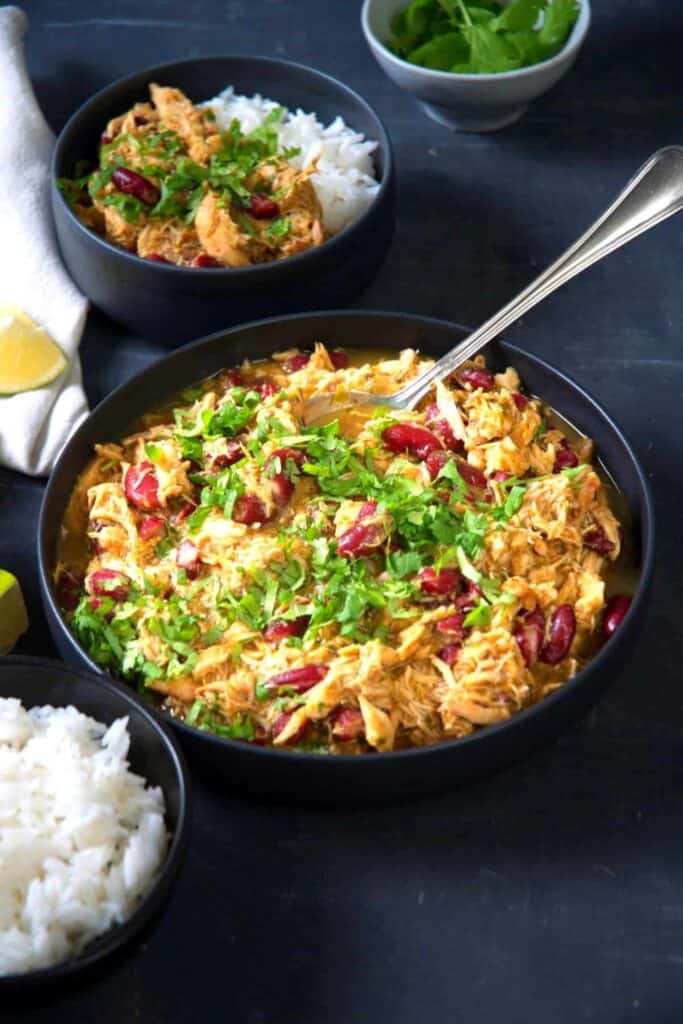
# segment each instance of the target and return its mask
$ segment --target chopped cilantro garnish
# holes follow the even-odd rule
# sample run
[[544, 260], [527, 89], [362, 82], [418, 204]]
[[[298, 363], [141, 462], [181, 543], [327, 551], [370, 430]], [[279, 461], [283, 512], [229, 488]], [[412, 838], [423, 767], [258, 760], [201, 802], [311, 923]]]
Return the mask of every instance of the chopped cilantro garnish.
[[255, 734], [253, 720], [247, 715], [238, 715], [229, 723], [221, 717], [217, 707], [210, 707], [204, 700], [198, 699], [192, 705], [185, 718], [186, 723], [202, 730], [228, 738], [249, 741], [253, 740]]
[[273, 241], [285, 238], [289, 235], [291, 228], [291, 223], [288, 217], [278, 217], [271, 222], [265, 231], [266, 238]]
[[547, 429], [547, 421], [545, 416], [541, 416], [540, 422], [535, 433], [533, 437], [533, 441], [539, 441], [542, 436], [546, 433]]

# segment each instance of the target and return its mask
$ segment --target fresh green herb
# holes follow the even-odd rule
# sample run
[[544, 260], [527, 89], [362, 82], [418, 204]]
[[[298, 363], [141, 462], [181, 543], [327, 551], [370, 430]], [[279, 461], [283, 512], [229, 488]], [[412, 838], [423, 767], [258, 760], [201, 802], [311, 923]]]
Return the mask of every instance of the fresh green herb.
[[70, 179], [62, 177], [57, 179], [56, 186], [63, 196], [70, 207], [74, 209], [77, 204], [83, 204], [88, 203], [88, 195], [85, 184], [81, 179]]
[[103, 205], [114, 207], [128, 223], [136, 223], [147, 208], [143, 202], [134, 196], [121, 193], [113, 193], [103, 197], [101, 201]]
[[463, 624], [464, 628], [476, 627], [480, 627], [489, 625], [491, 618], [491, 607], [486, 601], [480, 600], [470, 612], [464, 617]]
[[271, 690], [265, 686], [265, 680], [258, 679], [256, 683], [255, 688], [255, 695], [257, 699], [263, 701], [268, 699], [271, 694]]
[[198, 699], [192, 705], [185, 718], [186, 723], [202, 730], [227, 738], [250, 741], [254, 739], [254, 723], [248, 715], [238, 715], [230, 723], [221, 717], [217, 707], [209, 707], [204, 700]]
[[233, 217], [244, 233], [248, 236], [253, 238], [257, 236], [257, 232], [254, 226], [247, 216], [240, 209], [235, 209], [233, 212]]
[[505, 72], [538, 63], [556, 54], [564, 45], [579, 14], [578, 0], [514, 0], [505, 6], [493, 0], [414, 0], [393, 18], [388, 46], [396, 55], [413, 64], [445, 72], [480, 74]]
[[153, 463], [158, 464], [163, 461], [164, 452], [161, 446], [152, 442], [147, 442], [144, 447], [145, 453], [147, 456]]
[[542, 436], [546, 433], [547, 429], [547, 420], [545, 416], [541, 416], [540, 422], [535, 433], [533, 437], [533, 441], [535, 442], [539, 441]]
[[268, 240], [274, 241], [286, 238], [289, 234], [291, 229], [291, 224], [289, 218], [285, 217], [280, 217], [273, 220], [265, 230], [265, 235]]

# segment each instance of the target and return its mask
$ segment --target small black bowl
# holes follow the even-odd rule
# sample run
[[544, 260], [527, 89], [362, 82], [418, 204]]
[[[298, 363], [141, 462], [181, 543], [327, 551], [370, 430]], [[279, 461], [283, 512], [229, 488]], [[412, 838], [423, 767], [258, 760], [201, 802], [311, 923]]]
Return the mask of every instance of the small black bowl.
[[118, 718], [128, 716], [131, 741], [129, 758], [131, 769], [162, 790], [166, 806], [166, 822], [171, 838], [166, 860], [151, 890], [128, 920], [111, 928], [86, 946], [81, 954], [47, 968], [0, 977], [0, 994], [33, 992], [45, 983], [61, 983], [77, 972], [92, 968], [106, 957], [118, 950], [142, 930], [160, 910], [175, 879], [184, 855], [189, 833], [189, 783], [184, 758], [173, 737], [131, 690], [111, 682], [100, 673], [96, 674], [46, 659], [15, 656], [0, 658], [0, 698], [17, 697], [28, 708], [43, 705], [63, 707], [72, 704], [81, 712], [108, 725]]
[[320, 72], [288, 61], [257, 57], [219, 56], [170, 63], [146, 69], [104, 88], [81, 107], [65, 125], [56, 144], [52, 165], [52, 179], [73, 175], [78, 160], [94, 160], [101, 134], [109, 119], [129, 109], [135, 102], [147, 99], [150, 81], [181, 88], [195, 102], [209, 99], [231, 84], [242, 94], [262, 93], [293, 110], [299, 107], [315, 113], [326, 124], [339, 114], [349, 127], [378, 142], [373, 158], [380, 188], [370, 207], [347, 227], [315, 249], [275, 262], [241, 268], [207, 269], [185, 268], [142, 259], [115, 247], [82, 225], [55, 186], [51, 194], [59, 248], [71, 276], [93, 303], [114, 319], [143, 336], [174, 344], [256, 317], [346, 304], [370, 283], [386, 254], [395, 227], [394, 174], [391, 144], [382, 122], [366, 102], [345, 85]]
[[[188, 753], [216, 779], [240, 790], [321, 803], [355, 802], [405, 796], [450, 786], [496, 770], [554, 738], [596, 703], [627, 657], [640, 623], [654, 562], [654, 519], [649, 487], [633, 451], [615, 423], [581, 387], [539, 359], [504, 343], [493, 343], [486, 348], [487, 362], [499, 371], [512, 364], [518, 370], [525, 388], [542, 398], [596, 443], [597, 452], [619, 489], [629, 510], [641, 572], [632, 605], [620, 628], [579, 674], [551, 695], [502, 724], [488, 727], [463, 739], [404, 751], [356, 756], [307, 754], [249, 745], [216, 737], [171, 719]], [[264, 321], [240, 327], [198, 341], [158, 361], [113, 392], [74, 433], [59, 457], [45, 493], [39, 525], [39, 566], [42, 595], [51, 632], [65, 660], [97, 669], [69, 630], [59, 610], [52, 583], [58, 533], [71, 492], [95, 445], [122, 436], [153, 403], [162, 404], [189, 384], [245, 359], [267, 358], [274, 351], [295, 346], [309, 348], [320, 339], [333, 347], [370, 349], [414, 347], [435, 357], [444, 354], [469, 332], [457, 325], [408, 315], [353, 311], [304, 315]]]

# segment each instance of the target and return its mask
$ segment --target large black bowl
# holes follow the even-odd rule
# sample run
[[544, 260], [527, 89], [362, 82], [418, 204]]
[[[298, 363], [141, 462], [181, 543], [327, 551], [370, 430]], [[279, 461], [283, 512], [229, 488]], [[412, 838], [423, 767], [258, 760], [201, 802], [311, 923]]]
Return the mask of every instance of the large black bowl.
[[166, 859], [152, 888], [131, 917], [121, 925], [115, 926], [87, 945], [81, 954], [48, 968], [0, 977], [0, 995], [35, 991], [41, 984], [62, 982], [75, 973], [91, 968], [119, 949], [141, 931], [160, 910], [179, 869], [186, 847], [189, 833], [188, 792], [189, 785], [184, 758], [173, 737], [130, 690], [92, 673], [44, 658], [16, 657], [0, 658], [0, 698], [17, 697], [28, 708], [43, 705], [62, 707], [72, 704], [81, 712], [108, 725], [118, 718], [127, 716], [131, 740], [129, 757], [131, 769], [162, 790], [166, 806], [166, 824], [172, 836]]
[[[597, 701], [628, 653], [640, 620], [653, 566], [654, 529], [652, 503], [645, 477], [631, 448], [613, 421], [578, 385], [537, 358], [506, 344], [491, 344], [486, 357], [497, 369], [514, 364], [528, 390], [540, 396], [596, 442], [598, 453], [621, 491], [632, 515], [641, 564], [640, 581], [630, 610], [620, 629], [576, 677], [539, 704], [520, 713], [507, 722], [477, 732], [466, 738], [430, 747], [362, 756], [322, 756], [255, 747], [215, 737], [174, 721], [189, 754], [229, 784], [247, 790], [327, 802], [405, 795], [451, 785], [492, 771], [555, 737]], [[463, 338], [464, 329], [453, 324], [405, 315], [358, 312], [336, 312], [275, 319], [244, 326], [201, 340], [160, 360], [112, 393], [72, 436], [57, 462], [46, 491], [40, 519], [39, 558], [42, 591], [50, 627], [58, 647], [68, 661], [96, 668], [75, 640], [59, 612], [51, 582], [58, 531], [71, 491], [95, 444], [120, 437], [149, 406], [151, 394], [159, 404], [190, 383], [246, 358], [259, 358], [292, 346], [309, 347], [319, 339], [333, 346], [396, 349], [411, 346], [439, 356]]]
[[386, 253], [394, 231], [394, 175], [391, 145], [381, 120], [361, 97], [338, 81], [318, 71], [288, 61], [257, 57], [215, 56], [159, 65], [119, 80], [96, 94], [73, 115], [59, 135], [52, 163], [53, 179], [73, 175], [77, 161], [94, 159], [102, 131], [108, 120], [147, 98], [150, 81], [182, 88], [195, 103], [212, 97], [231, 84], [243, 94], [261, 93], [292, 109], [301, 108], [314, 113], [327, 124], [339, 114], [351, 128], [380, 143], [373, 156], [380, 189], [369, 209], [340, 233], [314, 249], [280, 261], [242, 268], [208, 269], [185, 268], [144, 260], [110, 244], [80, 224], [57, 188], [53, 188], [53, 210], [60, 250], [72, 278], [97, 307], [138, 334], [173, 344], [256, 317], [346, 304], [371, 281]]

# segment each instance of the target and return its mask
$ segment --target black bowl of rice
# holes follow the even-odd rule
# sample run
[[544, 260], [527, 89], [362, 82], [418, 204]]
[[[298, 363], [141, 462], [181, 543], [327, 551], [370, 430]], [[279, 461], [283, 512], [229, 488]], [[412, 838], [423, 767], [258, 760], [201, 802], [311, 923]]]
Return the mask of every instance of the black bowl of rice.
[[[53, 212], [61, 253], [72, 278], [97, 307], [138, 334], [173, 344], [255, 317], [344, 305], [371, 282], [386, 254], [394, 231], [394, 169], [390, 142], [382, 122], [368, 104], [347, 86], [320, 72], [298, 64], [270, 58], [230, 56], [193, 59], [149, 68], [116, 82], [96, 94], [73, 115], [60, 134], [53, 157]], [[142, 258], [117, 246], [81, 223], [55, 182], [75, 176], [78, 163], [95, 159], [106, 123], [148, 98], [150, 82], [182, 90], [195, 105], [209, 102], [220, 128], [227, 128], [234, 117], [247, 132], [259, 125], [275, 105], [284, 109], [277, 130], [283, 148], [301, 150], [296, 160], [318, 163], [311, 179], [321, 206], [326, 241], [286, 258], [244, 266], [179, 266]]]
[[188, 835], [188, 783], [183, 757], [170, 734], [135, 696], [99, 676], [44, 659], [11, 656], [0, 661], [0, 993], [32, 991], [41, 983], [59, 981], [102, 960], [136, 936], [161, 909], [181, 863]]

